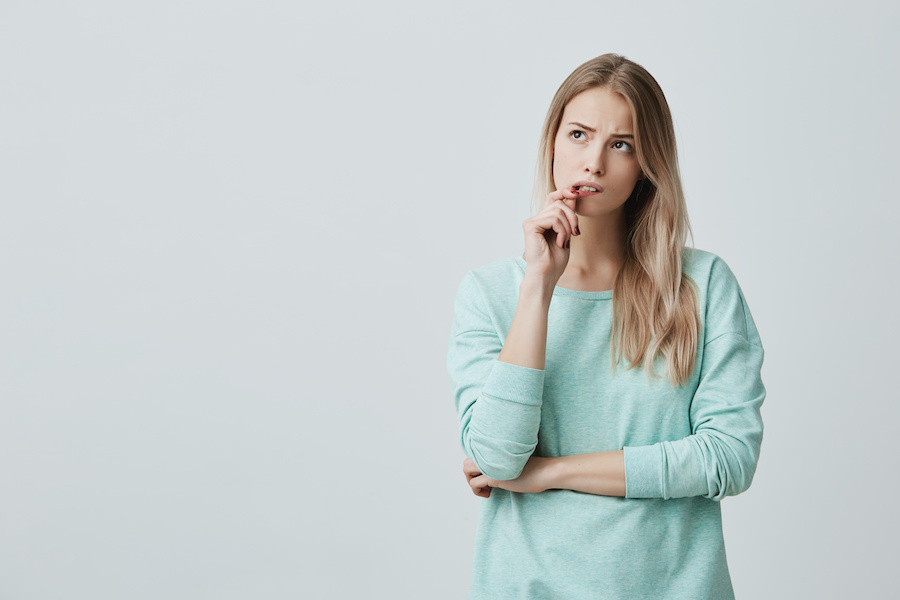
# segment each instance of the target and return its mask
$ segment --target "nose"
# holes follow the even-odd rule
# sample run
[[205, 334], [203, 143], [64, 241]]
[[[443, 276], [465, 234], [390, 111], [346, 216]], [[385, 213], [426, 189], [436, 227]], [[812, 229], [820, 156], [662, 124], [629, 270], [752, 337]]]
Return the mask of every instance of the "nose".
[[601, 175], [604, 170], [605, 157], [603, 146], [595, 149], [588, 149], [585, 162], [585, 172], [595, 173]]

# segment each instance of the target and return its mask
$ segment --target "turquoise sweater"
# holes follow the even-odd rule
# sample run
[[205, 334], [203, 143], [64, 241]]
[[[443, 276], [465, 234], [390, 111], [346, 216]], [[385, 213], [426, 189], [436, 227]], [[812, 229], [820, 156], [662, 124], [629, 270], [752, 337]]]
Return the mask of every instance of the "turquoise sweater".
[[708, 252], [685, 249], [683, 269], [697, 285], [702, 326], [695, 371], [685, 386], [673, 387], [665, 375], [663, 360], [657, 361], [658, 379], [648, 378], [643, 369], [610, 368], [612, 291], [586, 292], [556, 287], [550, 304], [545, 370], [537, 370], [497, 361], [515, 311], [526, 264], [522, 258], [501, 260], [467, 273], [458, 287], [447, 362], [457, 408], [463, 450], [489, 478], [515, 479], [530, 456], [561, 456], [624, 449], [627, 497], [607, 497], [560, 489], [527, 495], [494, 488], [489, 499], [481, 501], [470, 599], [555, 598], [720, 600], [734, 597], [725, 555], [719, 499], [746, 491], [756, 470], [763, 430], [760, 408], [766, 394], [759, 374], [764, 356], [760, 339], [736, 278], [722, 259]]

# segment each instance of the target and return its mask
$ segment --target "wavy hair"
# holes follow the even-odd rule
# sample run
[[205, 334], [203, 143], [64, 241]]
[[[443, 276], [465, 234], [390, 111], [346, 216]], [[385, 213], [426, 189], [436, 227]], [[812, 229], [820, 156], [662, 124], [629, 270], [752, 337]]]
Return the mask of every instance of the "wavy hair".
[[616, 278], [613, 293], [614, 317], [611, 342], [611, 359], [613, 369], [624, 358], [629, 362], [628, 370], [642, 364], [648, 374], [656, 376], [654, 365], [658, 357], [665, 359], [667, 373], [673, 385], [683, 384], [692, 375], [696, 361], [696, 350], [701, 328], [695, 283], [681, 270], [688, 235], [692, 236], [680, 176], [673, 122], [666, 99], [658, 83], [642, 66], [617, 54], [605, 54], [582, 64], [564, 81], [554, 96], [542, 128], [533, 205], [534, 215], [541, 210], [548, 195], [556, 189], [553, 177], [553, 156], [554, 142], [566, 106], [579, 92], [603, 86], [623, 96], [632, 110], [636, 154], [645, 179], [640, 180], [625, 204], [627, 247], [625, 261]]

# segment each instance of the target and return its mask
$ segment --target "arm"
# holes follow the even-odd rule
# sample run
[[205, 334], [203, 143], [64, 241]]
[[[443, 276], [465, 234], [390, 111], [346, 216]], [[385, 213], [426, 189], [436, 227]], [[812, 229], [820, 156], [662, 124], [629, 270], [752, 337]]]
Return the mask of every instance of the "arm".
[[510, 364], [522, 366], [543, 371], [545, 364], [548, 316], [554, 284], [549, 284], [537, 278], [531, 277], [527, 274], [520, 286], [519, 297], [516, 310], [505, 342], [497, 360]]
[[764, 352], [758, 332], [737, 279], [722, 258], [714, 257], [708, 271], [705, 296], [704, 345], [698, 357], [699, 380], [690, 405], [691, 434], [683, 439], [624, 449], [628, 498], [672, 498], [701, 496], [714, 500], [741, 493], [749, 488], [756, 470], [763, 434], [761, 409], [766, 393], [761, 377]]
[[741, 493], [749, 488], [757, 466], [763, 433], [760, 409], [766, 394], [760, 375], [764, 354], [762, 346], [747, 339], [742, 333], [734, 332], [720, 335], [705, 345], [699, 385], [691, 405], [692, 435], [677, 441], [664, 441], [650, 446], [628, 447], [624, 449], [629, 498], [670, 498], [701, 496], [714, 500]]
[[500, 487], [511, 491], [536, 492], [548, 489], [567, 489], [600, 495], [625, 496], [629, 498], [670, 498], [701, 496], [716, 500], [745, 491], [751, 483], [758, 462], [763, 430], [760, 409], [766, 394], [760, 377], [764, 353], [753, 321], [737, 283], [727, 266], [719, 260], [711, 271], [706, 324], [713, 330], [698, 357], [699, 381], [690, 406], [691, 435], [679, 440], [663, 441], [648, 446], [626, 447], [623, 451], [595, 453], [555, 458], [531, 458], [518, 479], [512, 481], [482, 480], [476, 468], [463, 467], [475, 494], [482, 495], [492, 487]]
[[464, 278], [457, 296], [447, 364], [454, 390], [463, 450], [486, 475], [500, 479], [517, 478], [537, 445], [540, 423], [549, 307], [553, 290], [568, 261], [568, 241], [576, 227], [577, 219], [572, 207], [580, 192], [566, 191], [552, 192], [543, 211], [524, 222], [527, 272], [520, 284], [514, 315], [503, 343], [485, 297], [471, 272]]
[[467, 274], [460, 286], [456, 302], [453, 328], [448, 353], [448, 371], [455, 390], [455, 399], [460, 425], [461, 441], [465, 454], [473, 460], [490, 476], [500, 479], [515, 479], [536, 447], [542, 399], [548, 309], [552, 288], [533, 284], [531, 279], [522, 280], [516, 309], [506, 340], [502, 345], [484, 298], [472, 274]]
[[751, 483], [758, 460], [762, 436], [760, 409], [765, 393], [759, 374], [763, 356], [762, 347], [751, 344], [736, 334], [724, 334], [707, 344], [700, 384], [690, 407], [694, 434], [680, 440], [660, 442], [652, 445], [626, 448], [622, 451], [610, 451], [550, 458], [531, 457], [518, 477], [511, 480], [498, 480], [483, 476], [474, 464], [464, 464], [464, 471], [475, 495], [487, 497], [492, 486], [516, 492], [534, 493], [552, 489], [565, 489], [599, 495], [635, 498], [670, 498], [701, 496], [716, 500], [745, 491]]
[[482, 497], [489, 497], [491, 488], [496, 487], [510, 491], [524, 493], [537, 493], [552, 489], [565, 489], [600, 495], [621, 497], [626, 495], [626, 482], [624, 462], [624, 455], [622, 451], [606, 451], [587, 454], [558, 457], [531, 457], [519, 477], [512, 480], [497, 480], [486, 477], [471, 460], [466, 459], [463, 469], [473, 493]]

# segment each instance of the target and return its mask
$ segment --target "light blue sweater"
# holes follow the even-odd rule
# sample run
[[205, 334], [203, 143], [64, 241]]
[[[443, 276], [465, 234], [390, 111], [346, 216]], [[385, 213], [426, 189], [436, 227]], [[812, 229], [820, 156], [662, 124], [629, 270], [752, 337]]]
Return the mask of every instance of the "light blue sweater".
[[526, 264], [522, 258], [501, 260], [467, 273], [458, 287], [447, 364], [457, 407], [463, 450], [491, 479], [515, 479], [530, 456], [560, 456], [625, 449], [626, 498], [606, 497], [559, 489], [527, 495], [494, 488], [480, 508], [470, 599], [555, 598], [719, 600], [734, 598], [726, 561], [719, 499], [746, 491], [756, 470], [763, 430], [760, 408], [766, 394], [760, 376], [764, 350], [736, 278], [722, 259], [708, 252], [685, 249], [683, 269], [697, 285], [702, 326], [695, 372], [685, 385], [674, 388], [665, 376], [664, 361], [657, 361], [658, 379], [649, 379], [642, 368], [610, 367], [612, 291], [586, 292], [556, 287], [550, 304], [545, 370], [537, 370], [497, 361], [515, 311]]

